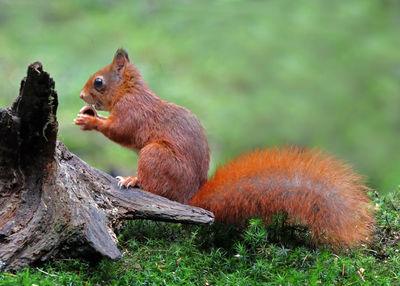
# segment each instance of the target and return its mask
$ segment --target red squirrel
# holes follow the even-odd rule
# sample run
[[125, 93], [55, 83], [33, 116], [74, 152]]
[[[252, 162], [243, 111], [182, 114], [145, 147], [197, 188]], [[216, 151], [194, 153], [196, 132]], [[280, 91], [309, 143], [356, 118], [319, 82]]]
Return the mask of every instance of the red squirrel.
[[310, 229], [314, 244], [321, 243], [335, 247], [354, 247], [370, 240], [374, 217], [362, 178], [347, 165], [318, 151], [305, 150], [295, 147], [265, 149], [248, 153], [217, 169], [214, 175], [207, 182], [207, 173], [209, 165], [209, 148], [203, 128], [196, 117], [187, 109], [159, 98], [148, 87], [138, 70], [130, 61], [127, 52], [119, 48], [114, 57], [113, 62], [91, 76], [80, 93], [80, 97], [88, 104], [94, 105], [96, 109], [109, 111], [109, 117], [92, 116], [82, 111], [74, 121], [83, 130], [98, 130], [110, 139], [139, 153], [137, 177], [117, 177], [121, 185], [127, 187], [139, 186], [145, 190], [185, 204], [201, 207], [214, 212], [216, 221], [230, 223], [241, 223], [248, 218], [256, 215], [261, 217], [267, 222], [278, 213], [286, 213], [291, 222], [306, 225]]

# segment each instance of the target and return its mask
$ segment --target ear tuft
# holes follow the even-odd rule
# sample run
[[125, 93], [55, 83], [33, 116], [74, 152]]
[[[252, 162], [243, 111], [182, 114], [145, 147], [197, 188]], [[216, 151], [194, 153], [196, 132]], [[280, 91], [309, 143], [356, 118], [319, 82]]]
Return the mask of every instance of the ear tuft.
[[124, 49], [121, 48], [117, 50], [115, 54], [113, 63], [117, 69], [118, 71], [122, 69], [126, 64], [130, 62], [129, 57], [127, 53]]
[[115, 57], [120, 56], [121, 56], [125, 57], [128, 62], [129, 62], [129, 58], [128, 54], [123, 48], [119, 48], [116, 53], [115, 55]]

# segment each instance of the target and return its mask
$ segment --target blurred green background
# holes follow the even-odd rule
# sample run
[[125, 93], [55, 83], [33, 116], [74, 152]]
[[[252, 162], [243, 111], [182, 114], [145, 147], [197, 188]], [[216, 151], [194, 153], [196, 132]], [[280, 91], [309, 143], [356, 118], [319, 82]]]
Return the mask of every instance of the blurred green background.
[[110, 63], [117, 48], [124, 47], [150, 86], [159, 97], [187, 107], [197, 115], [207, 131], [212, 155], [211, 172], [220, 164], [246, 150], [267, 146], [293, 144], [320, 148], [349, 162], [368, 178], [368, 185], [383, 193], [393, 190], [400, 181], [400, 7], [399, 1], [365, 0], [343, 1], [284, 1], [280, 0], [260, 1], [105, 1], [0, 1], [0, 107], [9, 106], [17, 95], [20, 81], [30, 63], [39, 60], [54, 79], [59, 96], [58, 120], [60, 128], [59, 137], [72, 151], [91, 164], [105, 171], [113, 171], [121, 175], [130, 175], [135, 172], [137, 157], [132, 151], [126, 150], [95, 132], [83, 132], [73, 124], [73, 119], [84, 104], [78, 95], [89, 76], [105, 65]]

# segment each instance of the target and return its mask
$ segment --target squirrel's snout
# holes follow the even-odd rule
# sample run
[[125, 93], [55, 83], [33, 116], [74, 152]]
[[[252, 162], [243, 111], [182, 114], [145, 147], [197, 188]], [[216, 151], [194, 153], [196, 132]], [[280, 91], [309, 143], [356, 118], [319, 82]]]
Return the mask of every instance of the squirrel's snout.
[[83, 99], [84, 97], [84, 93], [81, 92], [80, 94], [80, 98]]

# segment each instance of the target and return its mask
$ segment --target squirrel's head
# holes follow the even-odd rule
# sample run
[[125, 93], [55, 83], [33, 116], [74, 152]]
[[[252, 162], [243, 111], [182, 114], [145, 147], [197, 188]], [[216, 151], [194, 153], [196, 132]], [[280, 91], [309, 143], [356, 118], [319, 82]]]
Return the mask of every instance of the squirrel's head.
[[128, 65], [130, 65], [130, 61], [127, 52], [122, 49], [118, 49], [111, 64], [105, 67], [94, 74], [89, 79], [80, 93], [80, 98], [84, 100], [86, 103], [94, 105], [97, 110], [102, 110], [111, 111], [112, 104], [116, 93], [124, 81], [124, 75]]

